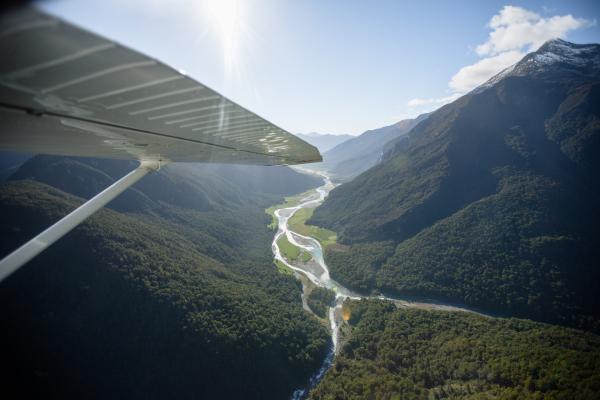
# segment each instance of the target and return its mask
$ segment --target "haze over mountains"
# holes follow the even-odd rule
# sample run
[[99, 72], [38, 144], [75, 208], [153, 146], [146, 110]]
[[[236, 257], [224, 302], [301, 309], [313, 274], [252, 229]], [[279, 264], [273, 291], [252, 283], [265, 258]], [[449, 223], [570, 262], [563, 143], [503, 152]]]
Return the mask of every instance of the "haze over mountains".
[[599, 331], [600, 303], [596, 294], [600, 288], [598, 208], [600, 194], [596, 181], [599, 170], [600, 132], [600, 45], [578, 45], [554, 39], [472, 92], [431, 114], [402, 139], [389, 146], [382, 162], [351, 181], [333, 190], [323, 205], [316, 210], [310, 222], [337, 231], [341, 246], [330, 249], [326, 256], [334, 278], [361, 292], [379, 291], [458, 302], [495, 312], [585, 328]]
[[377, 129], [369, 130], [358, 136], [354, 137], [339, 144], [323, 154], [323, 163], [314, 164], [314, 168], [323, 169], [330, 173], [336, 180], [346, 181], [351, 179], [375, 165], [380, 161], [384, 152], [384, 148], [387, 143], [406, 134], [421, 121], [427, 117], [427, 114], [423, 114], [414, 119], [403, 120], [395, 124]]
[[296, 135], [307, 142], [317, 147], [322, 154], [328, 151], [339, 144], [344, 142], [354, 137], [355, 136], [343, 134], [342, 135], [324, 134], [313, 132], [304, 134], [302, 133]]

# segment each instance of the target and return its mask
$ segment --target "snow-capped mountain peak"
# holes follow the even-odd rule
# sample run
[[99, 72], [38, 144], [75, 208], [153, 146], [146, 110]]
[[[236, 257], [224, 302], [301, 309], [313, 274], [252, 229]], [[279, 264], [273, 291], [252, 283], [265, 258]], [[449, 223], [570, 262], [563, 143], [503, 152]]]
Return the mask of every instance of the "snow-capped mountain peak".
[[518, 76], [535, 75], [557, 69], [568, 70], [575, 70], [580, 74], [587, 76], [594, 76], [598, 77], [600, 74], [600, 45], [596, 44], [576, 44], [560, 39], [553, 39], [546, 42], [537, 50], [528, 54], [515, 64], [505, 69], [472, 91], [477, 93], [493, 86], [497, 83], [510, 76]]
[[584, 66], [589, 63], [596, 66], [600, 65], [600, 46], [596, 44], [576, 44], [560, 39], [554, 39], [548, 41], [536, 51], [527, 56], [517, 64], [533, 64], [537, 66], [549, 65], [555, 63], [563, 63]]

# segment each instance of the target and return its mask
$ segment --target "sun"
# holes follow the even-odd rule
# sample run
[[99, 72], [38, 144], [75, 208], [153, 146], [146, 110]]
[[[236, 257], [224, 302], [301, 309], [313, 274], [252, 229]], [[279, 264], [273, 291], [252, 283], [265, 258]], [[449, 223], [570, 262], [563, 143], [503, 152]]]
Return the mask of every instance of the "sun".
[[207, 3], [209, 15], [215, 26], [217, 32], [222, 43], [222, 48], [226, 72], [231, 73], [235, 67], [236, 58], [243, 27], [243, 9], [241, 0], [209, 0]]

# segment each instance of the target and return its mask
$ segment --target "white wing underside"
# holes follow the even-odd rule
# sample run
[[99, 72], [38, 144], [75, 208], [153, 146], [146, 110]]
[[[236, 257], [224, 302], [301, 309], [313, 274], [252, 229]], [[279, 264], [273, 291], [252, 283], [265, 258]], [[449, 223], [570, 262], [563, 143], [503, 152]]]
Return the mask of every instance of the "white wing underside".
[[0, 149], [50, 154], [180, 162], [212, 162], [269, 165], [307, 163], [321, 161], [321, 156], [316, 148], [220, 95], [211, 89], [170, 67], [156, 60], [32, 8], [28, 8], [3, 15], [0, 20]]

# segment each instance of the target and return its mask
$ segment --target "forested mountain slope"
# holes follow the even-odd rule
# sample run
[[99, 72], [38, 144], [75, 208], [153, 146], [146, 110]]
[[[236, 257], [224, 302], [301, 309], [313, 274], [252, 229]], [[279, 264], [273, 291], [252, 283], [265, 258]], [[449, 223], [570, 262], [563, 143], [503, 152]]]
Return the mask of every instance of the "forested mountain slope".
[[600, 376], [600, 338], [596, 335], [562, 327], [516, 319], [495, 319], [459, 312], [430, 311], [414, 309], [395, 309], [393, 304], [374, 300], [344, 303], [345, 313], [349, 316], [350, 337], [333, 367], [311, 394], [311, 399], [390, 399], [417, 400], [442, 399], [597, 399]]
[[[279, 274], [273, 265], [269, 247], [273, 232], [267, 229], [268, 219], [263, 208], [280, 200], [282, 196], [304, 191], [319, 182], [284, 168], [253, 168], [229, 166], [172, 166], [146, 177], [107, 208], [100, 211], [0, 285], [0, 299], [4, 309], [1, 358], [9, 366], [2, 378], [4, 390], [16, 389], [23, 397], [68, 398], [285, 398], [319, 366], [330, 344], [327, 330], [301, 308], [299, 283], [292, 277]], [[83, 202], [68, 191], [87, 198], [133, 167], [123, 162], [38, 156], [25, 163], [0, 189], [1, 251], [4, 255]]]
[[333, 190], [323, 205], [316, 210], [310, 222], [337, 231], [342, 246], [330, 249], [327, 256], [334, 278], [359, 290], [373, 290], [459, 302], [497, 312], [599, 330], [600, 301], [596, 295], [600, 289], [598, 206], [600, 198], [597, 182], [600, 146], [600, 45], [578, 45], [555, 39], [479, 88], [433, 113], [390, 149], [384, 161], [353, 180]]

